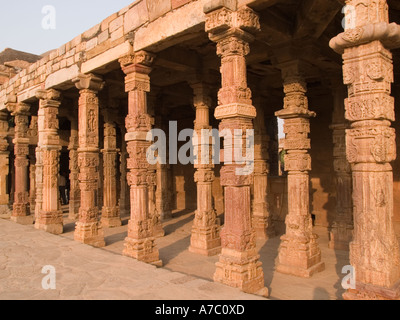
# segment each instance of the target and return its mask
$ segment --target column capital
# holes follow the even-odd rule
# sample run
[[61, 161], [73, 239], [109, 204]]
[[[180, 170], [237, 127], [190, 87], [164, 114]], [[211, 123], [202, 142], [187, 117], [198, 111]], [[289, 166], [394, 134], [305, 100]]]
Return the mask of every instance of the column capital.
[[137, 52], [133, 54], [129, 54], [120, 58], [119, 62], [124, 73], [128, 75], [128, 74], [136, 72], [139, 73], [143, 73], [147, 74], [150, 73], [151, 69], [149, 69], [153, 63], [155, 58], [155, 54], [143, 50]]
[[249, 41], [253, 40], [253, 34], [261, 29], [258, 15], [253, 10], [246, 6], [244, 6], [235, 11], [235, 7], [227, 1], [218, 1], [218, 5], [215, 5], [215, 0], [213, 5], [205, 6], [206, 20], [206, 24], [205, 26], [206, 32], [210, 33], [210, 39], [215, 42], [218, 42], [225, 38], [233, 36], [245, 39], [245, 40]]
[[80, 74], [79, 76], [72, 80], [78, 90], [89, 90], [97, 92], [102, 90], [104, 87], [104, 83], [101, 77], [97, 76], [93, 74]]
[[30, 105], [28, 104], [23, 103], [19, 102], [21, 103], [7, 103], [7, 109], [11, 114], [13, 116], [28, 116], [30, 115], [29, 110], [30, 112]]
[[151, 66], [154, 60], [155, 56], [154, 54], [144, 51], [139, 51], [139, 52], [132, 54], [127, 55], [119, 59], [121, 65], [122, 71], [126, 74], [125, 83], [125, 91], [128, 92], [138, 90], [146, 92], [150, 92], [150, 79], [149, 75], [152, 70]]
[[40, 100], [47, 100], [47, 101], [51, 100], [55, 101], [59, 101], [61, 97], [61, 92], [57, 90], [53, 89], [43, 90], [45, 89], [38, 89], [36, 93], [36, 98]]
[[345, 49], [378, 40], [388, 49], [400, 48], [400, 26], [395, 23], [389, 23], [389, 9], [386, 0], [346, 0], [345, 18], [346, 24], [344, 32], [333, 38], [330, 42], [330, 47], [339, 54], [343, 54]]

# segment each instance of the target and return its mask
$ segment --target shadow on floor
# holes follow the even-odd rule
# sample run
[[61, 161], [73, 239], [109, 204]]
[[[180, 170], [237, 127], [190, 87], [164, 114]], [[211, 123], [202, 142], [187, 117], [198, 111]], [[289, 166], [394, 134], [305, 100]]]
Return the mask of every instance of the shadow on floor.
[[167, 235], [171, 234], [188, 223], [194, 220], [194, 214], [192, 210], [183, 210], [178, 212], [173, 215], [172, 219], [175, 220], [187, 214], [192, 213], [187, 217], [174, 223], [171, 223], [164, 226], [165, 235], [167, 236]]
[[[347, 275], [342, 273], [342, 270], [345, 265], [343, 262], [346, 262], [347, 265], [350, 265], [349, 258], [349, 253], [348, 251], [338, 250], [334, 250], [336, 256], [336, 260], [337, 262], [335, 266], [335, 269], [338, 276], [338, 280], [334, 285], [335, 290], [336, 288], [336, 298], [340, 300], [343, 300], [343, 293], [345, 293], [345, 290], [343, 289], [342, 282], [343, 278]], [[342, 263], [338, 262], [342, 260]]]
[[190, 235], [189, 235], [165, 247], [159, 249], [160, 258], [163, 262], [163, 266], [167, 266], [170, 261], [176, 257], [181, 253], [189, 248], [190, 244]]
[[314, 289], [313, 300], [331, 300], [330, 296], [326, 289], [319, 287], [318, 287]]
[[280, 244], [280, 236], [275, 236], [275, 237], [268, 239], [260, 250], [259, 252], [260, 256], [260, 260], [263, 265], [264, 277], [265, 285], [270, 291], [270, 295], [272, 292], [270, 286], [272, 282], [274, 276], [276, 259], [278, 256], [278, 251]]
[[115, 243], [122, 242], [124, 241], [127, 236], [127, 231], [121, 233], [109, 235], [110, 236], [105, 237], [106, 246], [109, 246]]

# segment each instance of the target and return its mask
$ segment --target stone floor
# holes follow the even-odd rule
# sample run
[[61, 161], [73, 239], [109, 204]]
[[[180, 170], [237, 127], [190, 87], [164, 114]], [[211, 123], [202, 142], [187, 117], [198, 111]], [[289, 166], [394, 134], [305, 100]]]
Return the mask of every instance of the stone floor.
[[[242, 293], [237, 289], [232, 288], [184, 274], [154, 267], [106, 250], [98, 249], [77, 243], [65, 237], [56, 236], [37, 230], [32, 226], [21, 226], [9, 221], [0, 220], [0, 300], [80, 300], [84, 299], [103, 300], [127, 299], [138, 300], [169, 300], [173, 299], [184, 300], [253, 300], [262, 298]], [[48, 265], [54, 266], [56, 271], [56, 290], [43, 290], [42, 281], [46, 274], [42, 274], [42, 268]]]
[[[73, 242], [74, 222], [65, 218], [65, 233], [58, 237], [35, 230], [33, 226], [25, 227], [0, 219], [0, 299], [112, 299], [196, 299], [220, 299], [225, 300], [259, 299], [259, 297], [242, 293], [235, 289], [213, 283], [212, 279], [218, 257], [205, 257], [190, 253], [187, 249], [190, 243], [190, 234], [194, 212], [174, 212], [174, 218], [164, 222], [165, 237], [156, 240], [164, 266], [161, 270], [121, 256], [127, 229], [128, 217], [123, 217], [123, 227], [105, 230], [106, 248], [97, 249]], [[265, 284], [270, 290], [270, 299], [295, 300], [325, 300], [340, 299], [344, 291], [341, 286], [343, 266], [349, 264], [347, 252], [328, 249], [328, 234], [325, 228], [316, 228], [315, 232], [320, 236], [319, 242], [322, 252], [322, 258], [326, 265], [326, 270], [307, 279], [280, 274], [274, 271], [274, 266], [280, 241], [279, 237], [257, 243], [260, 253], [265, 276]], [[56, 265], [57, 277], [57, 291], [43, 291], [40, 286], [41, 280], [44, 276], [40, 272], [43, 265]]]

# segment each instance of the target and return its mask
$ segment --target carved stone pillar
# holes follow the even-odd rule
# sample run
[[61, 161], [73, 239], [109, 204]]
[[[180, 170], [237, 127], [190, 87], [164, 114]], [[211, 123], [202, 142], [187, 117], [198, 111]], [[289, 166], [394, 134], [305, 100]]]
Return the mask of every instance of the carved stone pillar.
[[309, 208], [309, 172], [311, 168], [311, 158], [308, 151], [311, 147], [308, 135], [310, 131], [309, 117], [315, 117], [315, 113], [308, 110], [308, 101], [306, 96], [307, 88], [306, 84], [300, 73], [300, 61], [293, 61], [281, 66], [284, 83], [284, 109], [277, 112], [276, 116], [284, 120], [284, 131], [286, 135], [284, 142], [284, 148], [287, 152], [284, 159], [285, 169], [288, 173], [288, 214], [286, 218], [286, 234], [281, 238], [282, 242], [279, 249], [279, 260], [276, 271], [301, 277], [310, 277], [316, 272], [324, 271], [325, 266], [321, 259], [321, 252], [317, 243], [318, 236], [313, 233], [312, 219]]
[[100, 78], [91, 74], [89, 75], [81, 75], [73, 81], [78, 89], [80, 94], [79, 101], [79, 140], [78, 157], [79, 179], [81, 198], [79, 213], [79, 219], [77, 223], [74, 236], [75, 240], [83, 243], [97, 247], [101, 247], [105, 246], [104, 233], [98, 218], [98, 195], [99, 145], [99, 110], [98, 91], [102, 90], [104, 84]]
[[[197, 208], [193, 225], [191, 237], [191, 244], [188, 251], [207, 256], [212, 256], [221, 252], [220, 222], [217, 216], [212, 200], [212, 184], [215, 179], [214, 170], [213, 172], [214, 165], [211, 158], [212, 152], [212, 137], [208, 137], [208, 141], [203, 141], [207, 134], [202, 137], [202, 130], [208, 132], [211, 128], [210, 124], [209, 113], [211, 102], [205, 84], [201, 83], [191, 84], [194, 92], [194, 105], [196, 109], [196, 116], [194, 129], [197, 135], [197, 140], [194, 141], [194, 148], [197, 148], [197, 163], [194, 165], [196, 169], [194, 179], [197, 185]], [[202, 145], [207, 142], [208, 143], [208, 157], [202, 154]]]
[[31, 146], [38, 145], [38, 116], [31, 116], [30, 125], [28, 131], [28, 138], [30, 139], [29, 158], [29, 194], [30, 214], [35, 216], [36, 200], [36, 156], [35, 149]]
[[244, 166], [234, 162], [230, 164], [226, 161], [229, 153], [234, 161], [236, 153], [240, 153], [239, 147], [246, 147], [246, 137], [247, 130], [253, 130], [253, 120], [256, 116], [256, 111], [251, 99], [251, 92], [247, 85], [247, 73], [245, 56], [250, 52], [249, 43], [255, 39], [252, 33], [260, 29], [259, 18], [251, 9], [244, 7], [240, 9], [215, 6], [205, 6], [206, 20], [206, 31], [212, 41], [217, 43], [217, 53], [221, 58], [221, 65], [222, 87], [219, 93], [219, 105], [215, 111], [216, 119], [221, 120], [220, 131], [230, 132], [238, 143], [234, 143], [225, 138], [224, 147], [224, 165], [221, 171], [221, 184], [224, 188], [225, 202], [225, 225], [221, 232], [222, 250], [219, 261], [216, 265], [214, 280], [230, 286], [239, 288], [245, 292], [263, 295], [268, 295], [268, 289], [264, 287], [264, 276], [261, 263], [256, 248], [255, 231], [252, 225], [251, 211], [250, 187], [253, 182], [253, 174], [241, 172]]
[[104, 117], [104, 149], [102, 150], [103, 156], [103, 204], [101, 222], [103, 227], [114, 228], [122, 225], [118, 204], [117, 193], [117, 179], [116, 181], [117, 173], [117, 154], [119, 150], [117, 148], [116, 129], [116, 125], [112, 118], [111, 112], [105, 109], [103, 113]]
[[252, 207], [253, 215], [253, 223], [256, 233], [257, 238], [262, 239], [268, 239], [275, 235], [272, 224], [272, 219], [269, 212], [268, 201], [268, 177], [269, 169], [268, 158], [269, 160], [268, 147], [270, 141], [265, 124], [264, 110], [262, 105], [261, 96], [254, 100], [253, 98], [257, 113], [257, 117], [254, 121], [255, 135], [255, 143], [254, 178]]
[[153, 222], [149, 213], [148, 202], [148, 176], [149, 164], [146, 157], [147, 150], [150, 146], [150, 142], [146, 140], [147, 133], [152, 127], [154, 120], [149, 115], [147, 111], [147, 94], [150, 90], [150, 79], [149, 75], [154, 56], [146, 52], [142, 51], [133, 55], [129, 55], [120, 59], [122, 69], [126, 75], [125, 81], [126, 91], [129, 95], [128, 99], [128, 114], [126, 120], [127, 133], [125, 137], [129, 158], [127, 161], [127, 166], [129, 170], [127, 177], [130, 190], [131, 217], [128, 226], [128, 236], [125, 241], [125, 249], [123, 254], [144, 262], [159, 266], [163, 263], [159, 259], [159, 253], [156, 247], [153, 226]]
[[69, 176], [70, 184], [69, 212], [69, 219], [73, 220], [77, 220], [79, 217], [80, 197], [79, 178], [78, 155], [79, 140], [78, 129], [78, 120], [75, 116], [70, 118], [71, 126], [71, 133], [68, 146], [69, 154], [69, 168], [70, 172]]
[[[161, 220], [170, 219], [172, 216], [170, 201], [169, 174], [170, 166], [168, 163], [168, 153], [167, 155], [167, 164], [162, 164], [159, 162], [157, 162], [157, 177], [156, 200], [156, 209], [160, 216]], [[168, 127], [167, 123], [168, 115], [167, 108], [164, 106], [160, 106], [161, 114], [157, 115], [155, 119], [157, 127], [163, 130], [167, 135], [168, 133]], [[169, 149], [168, 145], [169, 141], [168, 135], [167, 136], [167, 143], [166, 148]]]
[[343, 68], [344, 84], [348, 86], [348, 97], [345, 102], [346, 111], [345, 116], [352, 126], [346, 132], [346, 149], [347, 159], [352, 166], [353, 195], [354, 237], [350, 245], [350, 261], [355, 270], [356, 278], [356, 289], [349, 289], [344, 295], [344, 299], [400, 299], [400, 251], [393, 224], [393, 176], [391, 163], [396, 157], [395, 131], [391, 126], [391, 121], [395, 121], [394, 106], [394, 99], [391, 95], [391, 85], [393, 81], [393, 65], [390, 49], [400, 47], [400, 26], [394, 23], [389, 24], [388, 6], [385, 0], [367, 1], [348, 0], [347, 4], [353, 6], [354, 12], [348, 11], [346, 17], [348, 21], [345, 32], [331, 40], [330, 46], [343, 56], [344, 64]]
[[9, 196], [7, 192], [7, 182], [9, 171], [9, 155], [7, 137], [9, 128], [8, 119], [8, 113], [4, 111], [0, 111], [0, 214], [9, 214], [9, 205], [8, 207], [9, 200]]
[[53, 234], [61, 234], [63, 231], [63, 216], [59, 201], [59, 190], [58, 183], [59, 175], [60, 141], [58, 131], [59, 127], [58, 116], [58, 109], [60, 105], [60, 93], [55, 90], [39, 90], [36, 97], [40, 100], [38, 109], [42, 110], [44, 119], [43, 123], [43, 127], [39, 136], [41, 151], [43, 170], [42, 193], [42, 204], [35, 223], [35, 228], [40, 229]]
[[336, 188], [336, 214], [330, 232], [329, 248], [349, 251], [349, 244], [353, 236], [353, 218], [352, 195], [352, 175], [350, 165], [346, 158], [346, 130], [350, 126], [344, 117], [345, 111], [344, 105], [345, 93], [343, 84], [333, 87], [334, 103], [334, 109], [332, 123], [330, 127], [333, 131], [333, 138], [334, 148], [333, 152]]
[[[129, 193], [129, 187], [127, 183], [127, 158], [128, 156], [126, 148], [126, 142], [122, 138], [121, 148], [119, 153], [120, 161], [120, 184], [121, 182], [120, 188], [119, 207], [121, 216], [125, 215], [129, 212], [130, 208]], [[124, 137], [126, 132], [125, 133], [125, 128], [121, 126], [122, 137]]]
[[28, 208], [29, 199], [28, 186], [28, 170], [29, 162], [28, 158], [29, 154], [29, 139], [27, 135], [28, 131], [30, 106], [23, 103], [16, 103], [16, 99], [12, 98], [12, 102], [8, 102], [7, 107], [8, 109], [14, 117], [15, 125], [14, 154], [15, 154], [15, 174], [14, 197], [13, 212], [11, 218], [11, 220], [20, 224], [27, 225], [33, 224], [34, 216], [30, 215]]
[[43, 197], [43, 163], [42, 146], [44, 130], [44, 109], [39, 108], [38, 113], [38, 144], [35, 150], [36, 157], [35, 174], [36, 174], [35, 181], [36, 185], [35, 187], [36, 191], [35, 208], [35, 220], [37, 220], [42, 209]]
[[[157, 164], [149, 165], [148, 174], [147, 172], [148, 178], [148, 189], [149, 213], [151, 218], [153, 222], [153, 231], [155, 237], [165, 237], [165, 232], [162, 226], [161, 219], [161, 213], [158, 209], [156, 205], [156, 200], [157, 178]], [[155, 113], [157, 98], [157, 90], [153, 93], [148, 95], [147, 99], [148, 103], [148, 112], [153, 118]]]
[[36, 199], [36, 155], [34, 151], [33, 154], [31, 149], [30, 148], [29, 161], [30, 162], [29, 169], [29, 182], [30, 180], [29, 187], [30, 185], [29, 192], [30, 215], [35, 215]]

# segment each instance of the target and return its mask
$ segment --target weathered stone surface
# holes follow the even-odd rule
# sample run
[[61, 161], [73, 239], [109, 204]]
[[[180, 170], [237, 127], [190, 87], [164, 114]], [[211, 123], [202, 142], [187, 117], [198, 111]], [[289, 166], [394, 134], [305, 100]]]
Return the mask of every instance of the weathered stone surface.
[[126, 33], [136, 29], [145, 23], [149, 20], [149, 15], [147, 7], [146, 2], [145, 0], [141, 0], [135, 5], [126, 12], [124, 18], [124, 29]]

